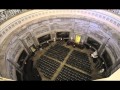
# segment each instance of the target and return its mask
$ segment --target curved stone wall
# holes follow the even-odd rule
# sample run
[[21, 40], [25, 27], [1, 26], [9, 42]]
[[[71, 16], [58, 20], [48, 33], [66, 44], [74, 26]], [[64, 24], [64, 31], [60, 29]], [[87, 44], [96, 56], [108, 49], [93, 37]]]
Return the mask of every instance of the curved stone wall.
[[108, 11], [120, 16], [120, 9], [108, 9]]
[[[0, 58], [1, 73], [4, 77], [8, 77], [13, 79], [16, 80], [15, 73], [15, 68], [6, 60], [9, 59], [15, 62], [16, 62], [22, 50], [25, 49], [29, 56], [29, 49], [28, 51], [29, 45], [34, 43], [37, 47], [38, 43], [37, 38], [48, 33], [51, 33], [51, 37], [54, 37], [55, 33], [59, 31], [68, 31], [71, 33], [71, 37], [74, 37], [75, 34], [79, 34], [85, 36], [83, 35], [89, 36], [94, 38], [102, 44], [106, 39], [110, 38], [110, 40], [107, 48], [110, 49], [111, 53], [112, 61], [114, 64], [119, 60], [119, 55], [118, 55], [120, 51], [119, 46], [120, 48], [120, 44], [118, 40], [119, 39], [120, 39], [119, 35], [120, 33], [119, 28], [120, 30], [120, 17], [117, 16], [111, 13], [103, 11], [104, 10], [32, 10], [30, 11], [22, 14], [6, 22], [1, 25], [0, 34], [0, 45], [1, 43], [0, 50], [2, 51], [0, 54]], [[30, 36], [31, 36], [31, 42], [27, 42], [26, 39], [26, 38]], [[13, 48], [14, 44], [16, 48]], [[114, 44], [114, 45], [111, 44], [115, 43]]]

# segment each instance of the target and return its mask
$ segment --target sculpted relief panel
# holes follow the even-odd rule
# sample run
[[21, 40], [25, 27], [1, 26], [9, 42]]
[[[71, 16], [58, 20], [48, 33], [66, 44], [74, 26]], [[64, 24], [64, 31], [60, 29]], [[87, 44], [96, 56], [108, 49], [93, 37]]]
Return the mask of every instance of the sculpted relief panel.
[[47, 20], [43, 20], [45, 21], [35, 22], [32, 24], [28, 26], [29, 31], [30, 30], [34, 30], [35, 28], [35, 30], [43, 25], [43, 26], [46, 25], [46, 26], [49, 25], [49, 21]]
[[33, 30], [34, 35], [37, 36], [42, 34], [46, 32], [49, 32], [50, 30], [48, 25], [40, 25], [40, 26], [34, 29]]
[[30, 30], [38, 28], [40, 26], [39, 23], [36, 23], [31, 25], [27, 28]]
[[89, 22], [85, 20], [77, 19], [75, 19], [74, 31], [81, 34], [84, 34], [88, 32]]
[[49, 20], [50, 22], [50, 26], [51, 30], [73, 30], [73, 23], [74, 23], [73, 19], [61, 18], [56, 19]]
[[70, 30], [71, 28], [71, 24], [58, 23], [55, 23], [51, 25], [51, 29], [54, 30], [58, 30], [56, 29], [61, 30]]
[[103, 40], [110, 38], [108, 37], [110, 36], [106, 35], [101, 26], [95, 23], [90, 22], [88, 33], [89, 31], [89, 35], [90, 34], [96, 38], [101, 41], [105, 41]]

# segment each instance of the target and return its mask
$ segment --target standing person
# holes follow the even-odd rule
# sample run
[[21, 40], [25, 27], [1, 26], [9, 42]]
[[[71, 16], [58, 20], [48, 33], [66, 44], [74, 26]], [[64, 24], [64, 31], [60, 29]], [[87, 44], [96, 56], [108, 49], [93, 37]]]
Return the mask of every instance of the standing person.
[[94, 58], [98, 58], [98, 55], [97, 50], [91, 54], [91, 57]]
[[97, 50], [91, 54], [91, 56], [93, 59], [94, 64], [96, 61], [97, 63], [98, 54]]

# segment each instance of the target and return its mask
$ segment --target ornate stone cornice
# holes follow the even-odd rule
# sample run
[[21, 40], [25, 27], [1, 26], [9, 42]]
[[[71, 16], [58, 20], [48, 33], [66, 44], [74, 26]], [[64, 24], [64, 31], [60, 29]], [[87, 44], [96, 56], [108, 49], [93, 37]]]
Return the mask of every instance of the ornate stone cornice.
[[30, 10], [29, 12], [21, 14], [22, 15], [18, 15], [20, 16], [18, 17], [13, 18], [1, 25], [0, 34], [0, 41], [1, 41], [0, 43], [4, 40], [7, 35], [14, 30], [22, 25], [26, 24], [27, 23], [31, 22], [36, 19], [41, 19], [39, 18], [43, 19], [48, 18], [48, 20], [51, 16], [55, 18], [62, 16], [63, 17], [72, 17], [74, 18], [78, 16], [79, 17], [85, 17], [98, 20], [101, 22], [105, 23], [117, 30], [119, 30], [120, 26], [120, 17], [118, 17], [115, 15], [111, 13], [107, 12], [106, 12], [103, 10]]

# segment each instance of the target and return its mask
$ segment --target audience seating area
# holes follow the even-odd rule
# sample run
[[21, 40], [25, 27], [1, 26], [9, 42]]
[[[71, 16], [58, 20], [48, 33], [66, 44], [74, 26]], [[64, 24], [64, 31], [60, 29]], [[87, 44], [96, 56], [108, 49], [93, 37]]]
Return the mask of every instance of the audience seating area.
[[86, 53], [81, 52], [74, 50], [70, 56], [67, 61], [67, 65], [68, 64], [75, 67], [85, 71], [85, 72], [90, 73], [91, 73], [92, 70], [91, 69], [90, 63], [88, 57]]
[[57, 44], [61, 45], [65, 44], [65, 40], [57, 40]]
[[44, 43], [41, 45], [43, 49], [49, 46], [49, 43]]
[[[92, 77], [88, 75], [76, 70], [73, 68], [72, 67], [74, 67], [78, 69], [82, 70], [88, 73], [89, 75], [92, 72], [91, 67], [91, 63], [90, 65], [89, 59], [86, 53], [81, 52], [76, 50], [73, 50], [71, 54], [68, 58], [66, 62], [63, 66], [61, 71], [57, 72], [58, 74], [56, 78], [54, 79], [57, 81], [64, 81], [62, 80], [69, 81], [88, 81], [92, 79]], [[60, 63], [54, 60], [55, 59], [62, 62], [64, 61], [66, 56], [67, 56], [70, 51], [70, 48], [65, 48], [67, 47], [63, 46], [64, 42], [62, 41], [57, 41], [57, 43], [49, 48], [45, 53], [43, 56], [42, 55], [38, 61], [37, 65], [46, 78], [51, 79], [56, 72], [60, 65]], [[73, 66], [71, 67], [69, 67], [65, 65], [68, 65]], [[53, 59], [51, 59], [52, 57]]]
[[70, 50], [70, 49], [63, 46], [59, 44], [57, 44], [53, 46], [44, 54], [46, 55], [55, 59], [56, 59], [60, 61], [64, 61], [65, 57], [66, 57]]
[[48, 58], [45, 56], [41, 56], [37, 63], [39, 65], [37, 65], [41, 70], [42, 73], [43, 71], [44, 76], [50, 79], [51, 79], [51, 78], [56, 71], [59, 66], [60, 66], [60, 63], [57, 62], [53, 60]]
[[89, 76], [80, 72], [77, 71], [73, 69], [66, 66], [64, 66], [59, 74], [56, 79], [56, 81], [90, 81], [91, 80], [91, 76]]

